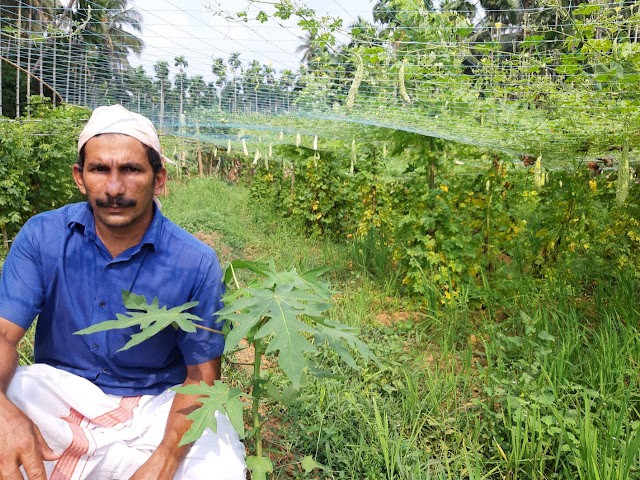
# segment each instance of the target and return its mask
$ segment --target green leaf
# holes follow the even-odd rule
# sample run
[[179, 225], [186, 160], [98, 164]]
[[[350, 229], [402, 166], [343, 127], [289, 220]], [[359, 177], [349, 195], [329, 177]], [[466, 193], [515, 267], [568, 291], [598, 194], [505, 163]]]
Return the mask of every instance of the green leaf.
[[160, 309], [158, 299], [154, 298], [152, 304], [147, 304], [146, 298], [123, 290], [123, 298], [124, 306], [129, 310], [128, 314], [116, 314], [117, 320], [107, 320], [73, 333], [81, 335], [114, 329], [121, 329], [139, 326], [140, 332], [133, 334], [130, 339], [119, 351], [126, 350], [141, 343], [171, 325], [176, 326], [187, 332], [195, 332], [197, 327], [194, 322], [203, 320], [197, 316], [184, 311], [198, 305], [199, 302], [188, 302], [182, 305], [169, 309], [165, 306]]
[[378, 364], [378, 360], [365, 343], [360, 340], [356, 335], [358, 330], [354, 327], [347, 326], [331, 320], [318, 321], [317, 326], [318, 333], [316, 334], [315, 339], [317, 345], [327, 342], [332, 349], [336, 351], [342, 360], [348, 365], [353, 368], [358, 368], [356, 363], [347, 347], [354, 348], [361, 357], [366, 361], [372, 361]]
[[302, 459], [301, 463], [302, 469], [303, 467], [304, 472], [308, 473], [314, 470], [315, 469], [319, 469], [326, 470], [326, 467], [321, 464], [317, 462], [310, 456], [306, 456]]
[[595, 4], [580, 4], [573, 12], [574, 16], [582, 15], [586, 16], [596, 12], [600, 10], [602, 6]]
[[267, 474], [273, 472], [273, 465], [271, 461], [268, 457], [263, 457], [249, 456], [246, 460], [247, 467], [251, 473], [251, 478], [254, 480], [267, 480]]
[[264, 11], [260, 11], [256, 17], [256, 19], [262, 23], [264, 23], [268, 21], [268, 16]]
[[553, 342], [555, 341], [555, 337], [547, 332], [545, 331], [540, 331], [538, 334], [538, 338], [542, 340], [547, 341]]
[[281, 391], [271, 382], [267, 382], [266, 387], [266, 391], [269, 396], [276, 401], [285, 405], [290, 406], [297, 405], [301, 403], [315, 399], [313, 395], [300, 396], [299, 391], [286, 384]]
[[[312, 270], [300, 276], [294, 269], [286, 272], [277, 272], [273, 261], [268, 265], [247, 262], [242, 266], [263, 277], [259, 284], [243, 288], [239, 291], [225, 296], [226, 307], [216, 312], [220, 319], [233, 323], [233, 329], [228, 333], [225, 344], [225, 353], [234, 350], [243, 338], [247, 337], [248, 341], [261, 340], [266, 346], [265, 353], [278, 353], [278, 364], [295, 389], [299, 387], [304, 369], [307, 364], [306, 354], [316, 352], [316, 347], [306, 334], [314, 335], [318, 333], [317, 329], [301, 320], [319, 317], [331, 307], [330, 299], [331, 295], [328, 284], [318, 278], [327, 270], [323, 269]], [[233, 296], [234, 302], [228, 302], [229, 295]], [[242, 264], [234, 263], [236, 268]]]
[[264, 276], [268, 275], [269, 268], [269, 264], [266, 262], [253, 261], [241, 260], [234, 260], [229, 264], [225, 270], [224, 281], [228, 285], [234, 277], [235, 270], [240, 269], [246, 269], [254, 273]]
[[184, 445], [195, 441], [201, 437], [205, 429], [209, 427], [213, 432], [217, 432], [217, 421], [215, 415], [216, 411], [227, 415], [231, 424], [241, 438], [244, 438], [244, 424], [242, 415], [244, 404], [241, 397], [251, 398], [237, 388], [232, 388], [218, 380], [212, 386], [208, 385], [203, 381], [198, 384], [186, 385], [172, 388], [179, 394], [192, 395], [199, 395], [203, 397], [197, 400], [203, 405], [190, 413], [186, 418], [192, 421], [190, 429], [186, 432], [181, 440], [180, 445]]

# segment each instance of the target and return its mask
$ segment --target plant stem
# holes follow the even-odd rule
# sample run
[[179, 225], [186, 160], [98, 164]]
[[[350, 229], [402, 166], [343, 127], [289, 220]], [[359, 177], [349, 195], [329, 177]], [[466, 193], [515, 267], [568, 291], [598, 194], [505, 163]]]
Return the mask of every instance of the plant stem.
[[235, 270], [233, 266], [233, 263], [230, 263], [229, 267], [230, 267], [233, 277], [233, 279], [237, 289], [241, 288], [240, 287], [238, 280], [236, 276]]
[[196, 328], [198, 328], [209, 331], [215, 333], [219, 334], [223, 334], [223, 332], [218, 330], [203, 326], [202, 325], [194, 324]]
[[264, 347], [261, 340], [253, 338], [253, 343], [255, 356], [254, 361], [253, 382], [252, 395], [253, 399], [252, 406], [252, 415], [253, 435], [255, 439], [255, 456], [261, 459], [262, 455], [261, 421], [260, 422], [259, 405], [260, 399], [262, 392], [262, 388], [260, 375], [261, 367], [261, 359], [264, 351]]

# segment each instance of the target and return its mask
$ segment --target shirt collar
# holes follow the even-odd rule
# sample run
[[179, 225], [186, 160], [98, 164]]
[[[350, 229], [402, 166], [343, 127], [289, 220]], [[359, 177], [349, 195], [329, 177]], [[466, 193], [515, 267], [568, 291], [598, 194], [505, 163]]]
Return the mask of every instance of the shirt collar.
[[[88, 202], [83, 202], [80, 207], [67, 223], [68, 228], [71, 229], [78, 227], [82, 234], [86, 237], [92, 240], [96, 240], [95, 221], [92, 209]], [[160, 242], [162, 227], [164, 216], [154, 200], [153, 205], [154, 215], [152, 221], [139, 244], [133, 248], [137, 251], [145, 245], [149, 245], [155, 250], [157, 250]]]

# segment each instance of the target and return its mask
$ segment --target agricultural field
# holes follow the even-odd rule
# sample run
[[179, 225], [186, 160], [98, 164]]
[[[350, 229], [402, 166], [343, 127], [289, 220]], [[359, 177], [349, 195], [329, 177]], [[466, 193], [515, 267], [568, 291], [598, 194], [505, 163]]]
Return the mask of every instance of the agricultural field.
[[[127, 6], [78, 1], [73, 8], [57, 9], [35, 2], [11, 1], [0, 17], [0, 168], [0, 268], [20, 227], [33, 215], [81, 199], [70, 175], [79, 131], [95, 106], [118, 103], [152, 118], [160, 134], [170, 180], [161, 201], [164, 214], [216, 250], [225, 267], [227, 338], [222, 387], [194, 392], [208, 395], [204, 408], [225, 410], [244, 437], [252, 479], [374, 480], [479, 479], [640, 479], [640, 156], [640, 3], [534, 2], [527, 5], [391, 0], [375, 1], [370, 22], [359, 16], [349, 27], [296, 2], [280, 0], [270, 9], [219, 11], [216, 16], [249, 25], [271, 22], [300, 29], [302, 58], [297, 69], [241, 58], [237, 51], [220, 58], [207, 52], [212, 81], [190, 71], [187, 57], [154, 58], [153, 73], [127, 60], [144, 47], [134, 32], [140, 20]], [[33, 338], [28, 335], [20, 345], [20, 363], [33, 362]]]
[[[280, 268], [295, 266], [301, 271], [328, 265], [327, 279], [335, 291], [331, 319], [360, 328], [360, 336], [378, 359], [351, 370], [329, 351], [315, 360], [332, 375], [308, 381], [291, 404], [269, 400], [263, 407], [265, 449], [275, 461], [274, 478], [368, 478], [372, 479], [481, 478], [638, 478], [638, 400], [638, 286], [634, 268], [606, 260], [606, 243], [590, 236], [595, 227], [584, 228], [578, 254], [568, 238], [565, 252], [559, 252], [553, 266], [532, 263], [519, 255], [541, 254], [542, 247], [522, 245], [525, 253], [497, 254], [495, 267], [485, 269], [473, 284], [460, 283], [460, 293], [450, 300], [446, 294], [430, 305], [422, 298], [407, 294], [401, 266], [380, 269], [393, 258], [370, 240], [344, 242], [305, 235], [299, 223], [287, 222], [251, 199], [248, 189], [202, 178], [172, 185], [169, 196], [162, 200], [168, 215], [217, 248], [224, 260], [273, 258]], [[226, 375], [237, 386], [245, 385], [249, 360], [244, 350], [227, 358]], [[580, 208], [593, 212], [607, 204], [592, 191], [585, 177], [586, 187]], [[544, 195], [559, 195], [556, 188], [520, 192], [524, 202], [544, 203]], [[305, 474], [300, 461], [309, 455], [322, 466]], [[274, 384], [287, 383], [271, 361], [268, 375]], [[441, 291], [440, 282], [426, 273], [424, 289]], [[528, 217], [533, 237], [545, 228]], [[464, 217], [449, 217], [453, 226], [469, 222]], [[495, 231], [506, 229], [496, 213]], [[532, 207], [522, 209], [535, 217]]]

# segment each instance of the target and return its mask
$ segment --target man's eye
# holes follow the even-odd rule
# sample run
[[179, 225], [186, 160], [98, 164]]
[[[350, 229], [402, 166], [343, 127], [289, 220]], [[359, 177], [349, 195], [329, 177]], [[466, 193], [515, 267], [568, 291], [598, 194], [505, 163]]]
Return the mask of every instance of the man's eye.
[[131, 166], [126, 168], [129, 173], [134, 173], [138, 171], [138, 168]]

